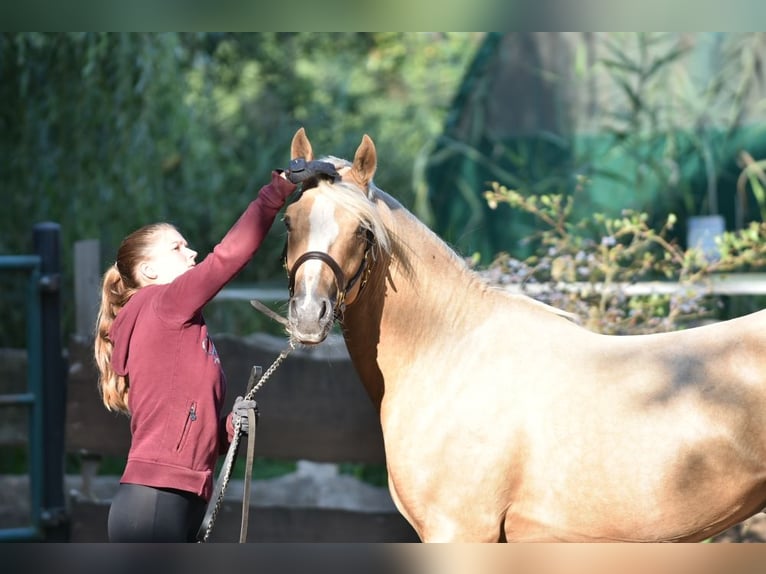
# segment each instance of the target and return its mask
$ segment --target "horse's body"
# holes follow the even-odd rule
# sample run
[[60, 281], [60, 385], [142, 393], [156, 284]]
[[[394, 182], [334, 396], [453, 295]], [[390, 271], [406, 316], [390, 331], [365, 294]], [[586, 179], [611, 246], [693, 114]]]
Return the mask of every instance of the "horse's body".
[[[304, 343], [321, 343], [333, 323], [328, 313], [345, 287], [323, 259], [294, 262], [305, 251], [327, 252], [340, 266], [345, 277], [364, 275], [348, 288], [342, 326], [351, 359], [380, 413], [392, 498], [424, 541], [566, 540], [577, 541], [698, 541], [716, 534], [763, 509], [766, 498], [766, 311], [718, 324], [665, 334], [607, 337], [579, 327], [553, 309], [524, 296], [512, 295], [487, 286], [448, 246], [392, 198], [370, 184], [376, 163], [374, 146], [366, 135], [351, 165], [340, 170], [345, 184], [319, 183], [286, 210], [289, 227], [287, 262], [294, 284], [288, 315], [292, 335]], [[370, 225], [370, 213], [358, 219], [333, 204], [351, 189], [368, 198], [379, 221]], [[314, 157], [302, 129], [293, 140], [293, 156]], [[360, 222], [377, 234], [378, 243], [365, 253], [365, 234], [356, 230]]]

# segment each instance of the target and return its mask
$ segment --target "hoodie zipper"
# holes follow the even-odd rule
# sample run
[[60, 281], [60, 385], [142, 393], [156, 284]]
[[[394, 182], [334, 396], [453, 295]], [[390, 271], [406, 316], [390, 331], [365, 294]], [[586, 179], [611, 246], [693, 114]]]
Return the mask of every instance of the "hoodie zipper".
[[185, 440], [190, 431], [191, 425], [197, 419], [196, 408], [196, 403], [192, 402], [189, 408], [182, 432], [176, 447], [176, 451], [180, 451], [185, 443]]

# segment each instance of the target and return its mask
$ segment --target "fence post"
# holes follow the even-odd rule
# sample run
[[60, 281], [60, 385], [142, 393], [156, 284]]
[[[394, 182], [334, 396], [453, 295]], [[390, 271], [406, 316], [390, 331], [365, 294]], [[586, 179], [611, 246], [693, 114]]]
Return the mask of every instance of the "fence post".
[[75, 315], [75, 331], [77, 335], [86, 339], [93, 336], [98, 309], [100, 294], [101, 265], [100, 256], [100, 241], [97, 239], [77, 240], [74, 245], [74, 289]]
[[33, 227], [34, 249], [41, 259], [40, 286], [42, 353], [42, 432], [45, 449], [43, 455], [43, 483], [41, 519], [46, 541], [64, 542], [69, 540], [69, 519], [67, 515], [64, 491], [66, 380], [66, 366], [62, 353], [61, 326], [61, 272], [60, 249], [60, 225], [53, 222], [41, 222]]

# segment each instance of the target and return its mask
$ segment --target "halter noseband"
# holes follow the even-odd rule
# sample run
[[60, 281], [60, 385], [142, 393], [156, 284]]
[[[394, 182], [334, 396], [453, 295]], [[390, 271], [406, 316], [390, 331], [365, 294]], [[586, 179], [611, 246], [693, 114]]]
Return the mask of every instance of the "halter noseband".
[[374, 237], [371, 231], [367, 229], [367, 243], [361, 264], [350, 280], [346, 283], [344, 273], [340, 266], [329, 254], [319, 251], [308, 251], [299, 256], [292, 267], [288, 272], [288, 284], [289, 296], [293, 298], [297, 270], [304, 263], [310, 260], [318, 260], [326, 264], [333, 271], [336, 287], [336, 298], [334, 308], [334, 316], [336, 320], [342, 318], [346, 306], [345, 300], [348, 293], [361, 278], [360, 291], [363, 289], [371, 271], [369, 256], [374, 241]]

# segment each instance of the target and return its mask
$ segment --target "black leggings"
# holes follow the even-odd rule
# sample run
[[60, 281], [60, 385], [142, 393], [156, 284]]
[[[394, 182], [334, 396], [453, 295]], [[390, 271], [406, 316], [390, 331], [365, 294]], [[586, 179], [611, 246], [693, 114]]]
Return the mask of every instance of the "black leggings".
[[110, 542], [196, 542], [196, 536], [205, 514], [207, 507], [206, 501], [195, 494], [173, 489], [148, 487], [143, 485], [120, 483], [110, 508], [108, 520], [108, 538]]

